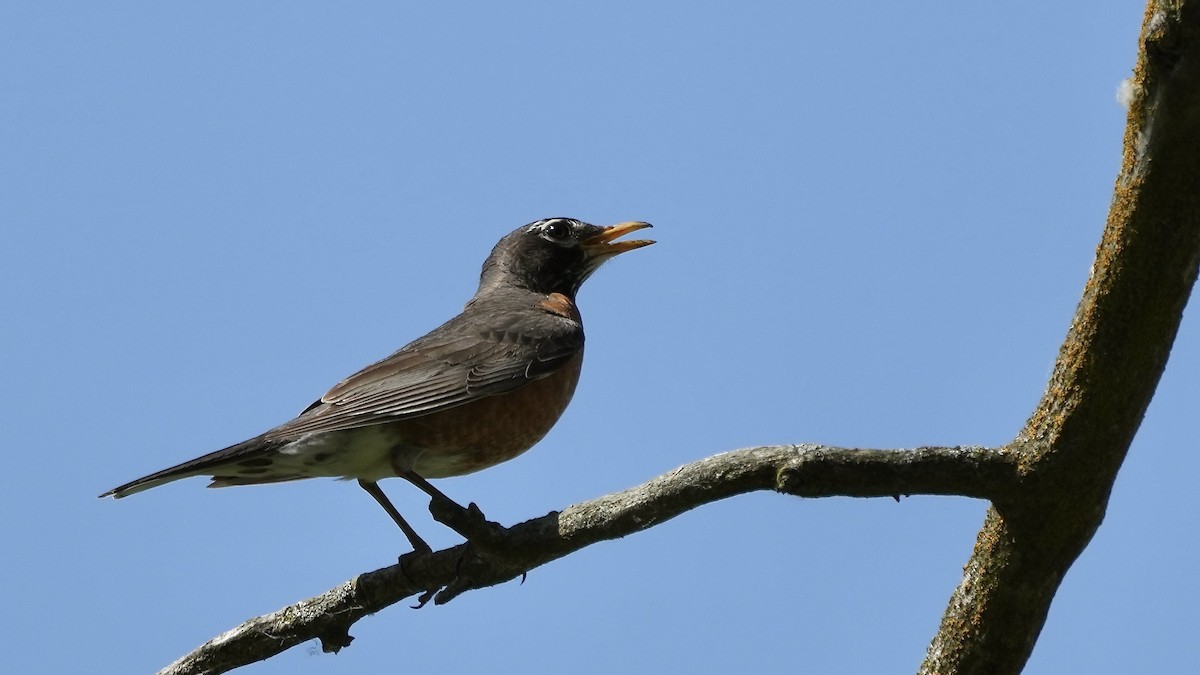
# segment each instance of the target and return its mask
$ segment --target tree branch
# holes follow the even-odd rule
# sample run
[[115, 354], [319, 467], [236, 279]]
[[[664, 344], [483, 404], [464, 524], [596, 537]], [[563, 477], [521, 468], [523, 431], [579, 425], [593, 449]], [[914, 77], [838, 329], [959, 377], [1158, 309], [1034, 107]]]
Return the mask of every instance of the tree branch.
[[1200, 3], [1194, 0], [1150, 1], [1146, 12], [1125, 137], [1123, 162], [1106, 226], [1093, 268], [1043, 399], [1009, 449], [1021, 458], [1024, 489], [1016, 500], [994, 499], [961, 583], [953, 595], [920, 672], [927, 673], [1018, 673], [1027, 661], [1063, 576], [1091, 539], [1103, 519], [1109, 493], [1163, 371], [1200, 264], [1200, 56]]
[[898, 496], [904, 494], [952, 494], [989, 499], [992, 503], [972, 555], [922, 665], [922, 673], [1017, 673], [1024, 667], [1063, 576], [1100, 526], [1113, 482], [1161, 376], [1200, 264], [1200, 87], [1200, 0], [1149, 0], [1141, 37], [1121, 168], [1107, 224], [1091, 274], [1042, 401], [1017, 437], [1004, 448], [924, 448], [907, 451], [853, 450], [820, 446], [771, 446], [725, 453], [685, 466], [642, 485], [503, 529], [449, 508], [432, 508], [435, 517], [473, 535], [473, 542], [429, 554], [408, 554], [396, 565], [364, 574], [321, 595], [250, 621], [214, 639], [160, 672], [169, 674], [218, 673], [265, 658], [315, 637], [328, 652], [350, 644], [349, 628], [357, 619], [415, 594], [442, 604], [465, 591], [498, 584], [588, 545], [641, 531], [705, 503], [756, 490], [772, 490], [799, 496]]
[[[359, 619], [421, 592], [441, 605], [468, 590], [496, 585], [589, 545], [639, 532], [701, 505], [748, 492], [770, 490], [803, 497], [847, 496], [876, 497], [921, 494], [958, 495], [996, 500], [1012, 497], [1019, 489], [1018, 458], [1003, 450], [975, 447], [953, 448], [928, 447], [911, 450], [863, 450], [814, 445], [757, 447], [719, 454], [684, 466], [628, 490], [591, 500], [494, 532], [485, 546], [464, 544], [429, 554], [407, 554], [395, 565], [365, 573], [322, 594], [249, 621], [216, 637], [161, 671], [160, 675], [218, 674], [266, 658], [316, 637], [326, 652], [335, 652], [350, 644], [349, 627]], [[448, 514], [432, 507], [435, 517], [445, 520]]]

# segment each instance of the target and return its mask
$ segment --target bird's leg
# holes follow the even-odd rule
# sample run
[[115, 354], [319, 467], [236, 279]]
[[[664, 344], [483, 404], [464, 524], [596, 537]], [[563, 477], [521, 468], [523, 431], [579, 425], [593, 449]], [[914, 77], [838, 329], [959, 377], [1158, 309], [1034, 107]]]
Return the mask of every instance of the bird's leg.
[[358, 483], [367, 493], [371, 495], [388, 514], [400, 528], [413, 546], [414, 551], [426, 553], [432, 552], [431, 548], [405, 520], [375, 482], [359, 479]]
[[476, 504], [470, 503], [468, 507], [463, 507], [440, 491], [421, 476], [410, 470], [394, 467], [398, 476], [408, 481], [431, 497], [430, 511], [435, 518], [469, 540], [482, 540], [487, 543], [495, 538], [496, 530], [500, 529], [499, 525], [489, 522]]
[[471, 507], [465, 508], [447, 496], [421, 476], [409, 470], [396, 469], [398, 476], [408, 481], [431, 497], [435, 501], [441, 502], [445, 505], [461, 511], [467, 511], [472, 510], [479, 513], [479, 508], [472, 503]]

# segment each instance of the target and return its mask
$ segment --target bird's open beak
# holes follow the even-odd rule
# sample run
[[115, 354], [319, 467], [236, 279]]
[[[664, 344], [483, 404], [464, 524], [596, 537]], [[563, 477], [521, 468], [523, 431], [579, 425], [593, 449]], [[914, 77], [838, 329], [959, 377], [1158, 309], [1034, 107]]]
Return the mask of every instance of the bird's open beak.
[[608, 257], [653, 244], [654, 240], [641, 240], [613, 241], [627, 233], [652, 227], [650, 223], [638, 221], [629, 221], [606, 227], [601, 232], [581, 241], [583, 248], [591, 255], [599, 257]]

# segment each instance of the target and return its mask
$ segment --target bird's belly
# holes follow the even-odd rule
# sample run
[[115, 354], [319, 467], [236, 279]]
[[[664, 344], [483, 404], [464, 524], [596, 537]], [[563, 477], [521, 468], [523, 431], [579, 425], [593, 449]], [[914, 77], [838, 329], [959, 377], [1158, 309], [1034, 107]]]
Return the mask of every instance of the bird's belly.
[[[373, 481], [395, 476], [397, 465], [427, 478], [442, 478], [467, 474], [487, 468], [516, 457], [543, 438], [558, 420], [572, 398], [582, 359], [580, 355], [554, 373], [510, 392], [482, 399], [430, 415], [342, 431], [309, 433], [279, 448], [271, 457], [269, 475], [255, 476], [259, 480], [322, 477], [352, 478]], [[240, 471], [268, 471], [255, 465]]]
[[396, 423], [395, 427], [402, 444], [396, 450], [396, 461], [426, 478], [440, 478], [467, 474], [487, 468], [516, 457], [541, 440], [557, 421], [572, 398], [582, 362], [582, 353], [550, 375], [511, 392], [479, 400], [441, 412]]
[[390, 453], [397, 441], [395, 433], [384, 424], [351, 430], [308, 434], [280, 448], [274, 458], [273, 473], [291, 473], [305, 477], [330, 477], [353, 478], [375, 481], [395, 475], [390, 459]]

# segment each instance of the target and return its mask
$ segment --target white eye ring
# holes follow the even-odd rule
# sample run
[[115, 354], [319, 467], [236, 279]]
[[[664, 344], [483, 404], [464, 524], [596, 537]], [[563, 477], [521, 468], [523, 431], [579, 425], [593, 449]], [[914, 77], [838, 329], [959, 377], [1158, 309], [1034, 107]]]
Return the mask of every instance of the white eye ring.
[[553, 219], [542, 224], [540, 229], [543, 237], [552, 242], [561, 244], [570, 241], [571, 237], [572, 231], [569, 221], [562, 219]]

